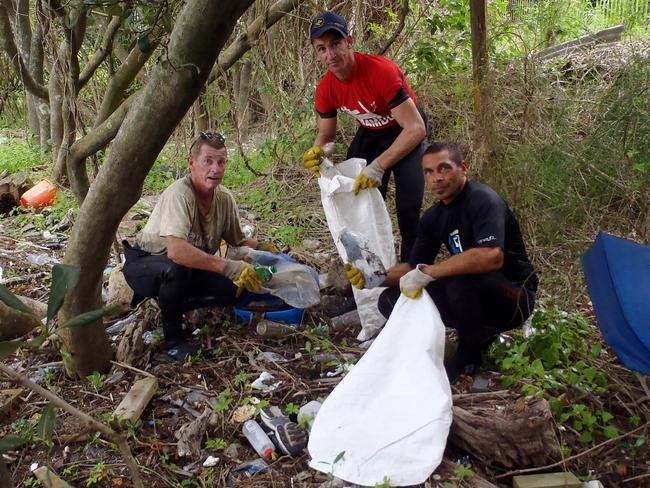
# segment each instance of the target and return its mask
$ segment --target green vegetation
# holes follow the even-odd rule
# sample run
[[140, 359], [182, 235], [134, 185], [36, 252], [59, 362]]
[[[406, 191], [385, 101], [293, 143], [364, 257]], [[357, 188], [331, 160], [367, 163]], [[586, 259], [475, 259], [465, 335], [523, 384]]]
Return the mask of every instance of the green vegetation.
[[581, 314], [562, 311], [558, 307], [542, 303], [532, 317], [530, 336], [526, 337], [522, 332], [517, 332], [512, 343], [500, 343], [493, 346], [490, 356], [505, 375], [502, 384], [506, 387], [519, 387], [525, 394], [548, 399], [557, 424], [569, 426], [578, 433], [581, 442], [591, 442], [596, 436], [610, 438], [618, 436], [620, 431], [614, 424], [615, 419], [613, 414], [591, 400], [610, 391], [610, 382], [602, 368], [604, 352], [600, 343], [590, 346], [589, 338], [598, 334], [593, 325]]
[[[26, 143], [22, 140], [13, 138], [0, 142], [0, 172], [6, 170], [10, 173], [15, 173], [21, 171], [25, 171], [30, 172], [34, 167], [42, 164], [43, 162], [38, 146]], [[41, 171], [46, 169], [46, 167], [41, 167]]]

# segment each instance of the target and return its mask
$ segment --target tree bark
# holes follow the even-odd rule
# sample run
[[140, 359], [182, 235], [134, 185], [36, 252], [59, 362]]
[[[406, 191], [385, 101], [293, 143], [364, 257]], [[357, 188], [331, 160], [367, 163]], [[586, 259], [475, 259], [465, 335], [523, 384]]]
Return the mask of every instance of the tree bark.
[[95, 71], [110, 52], [114, 38], [121, 24], [121, 17], [114, 16], [106, 28], [99, 47], [93, 56], [86, 65], [79, 76], [79, 88], [83, 87], [91, 78]]
[[[34, 28], [31, 40], [29, 64], [29, 70], [33, 75], [36, 82], [42, 85], [44, 82], [44, 29], [43, 22], [47, 21], [43, 14], [40, 0], [36, 2], [35, 11]], [[40, 99], [30, 94], [34, 101], [35, 105], [38, 124], [39, 143], [42, 155], [45, 152], [50, 135], [49, 130], [50, 126], [49, 121], [50, 113], [47, 99]]]
[[153, 44], [150, 50], [146, 52], [141, 51], [137, 43], [131, 51], [115, 74], [111, 77], [104, 97], [101, 106], [94, 123], [95, 128], [104, 122], [117, 108], [122, 102], [127, 89], [136, 77], [155, 49], [157, 43]]
[[124, 102], [102, 124], [94, 128], [87, 134], [73, 143], [68, 158], [68, 176], [70, 180], [70, 186], [80, 206], [87, 194], [90, 185], [86, 165], [86, 159], [108, 145], [115, 137], [133, 103], [139, 93], [135, 93]]
[[0, 0], [0, 46], [5, 51], [12, 63], [17, 74], [20, 78], [26, 90], [32, 93], [40, 98], [47, 99], [48, 92], [45, 86], [36, 82], [28, 69], [24, 59], [16, 46], [14, 34], [9, 17], [9, 10], [7, 6], [12, 0]]
[[[114, 141], [108, 157], [97, 176], [80, 209], [79, 215], [72, 230], [64, 262], [82, 270], [79, 284], [67, 295], [61, 313], [67, 319], [98, 307], [101, 302], [101, 282], [103, 269], [108, 258], [113, 238], [121, 219], [140, 196], [145, 177], [176, 126], [196, 99], [212, 68], [217, 56], [233, 29], [236, 21], [253, 1], [232, 0], [219, 2], [211, 0], [189, 0], [184, 6], [174, 26], [165, 56], [154, 69], [150, 80], [128, 114]], [[111, 348], [101, 321], [82, 327], [62, 331], [63, 347], [69, 354], [63, 355], [67, 374], [84, 376], [96, 371], [107, 371], [110, 366]]]
[[42, 325], [40, 319], [36, 316], [16, 310], [4, 304], [4, 302], [0, 302], [0, 341], [12, 340], [22, 336], [28, 333], [35, 328]]
[[[18, 0], [16, 12], [13, 21], [15, 33], [17, 31], [18, 48], [30, 71], [36, 82], [39, 82], [34, 72], [31, 67], [32, 59], [31, 55], [32, 41], [32, 31], [30, 22], [29, 7], [29, 0]], [[38, 138], [40, 129], [38, 116], [37, 97], [28, 91], [25, 92], [29, 129], [32, 135]]]
[[238, 81], [235, 85], [235, 93], [238, 137], [240, 141], [244, 142], [248, 139], [250, 112], [250, 88], [252, 65], [249, 59], [241, 63], [239, 72]]
[[492, 129], [491, 127], [489, 91], [487, 85], [488, 66], [486, 0], [470, 0], [471, 31], [473, 74], [473, 103], [475, 119], [475, 148], [478, 155], [478, 162], [485, 165], [489, 172], [494, 169], [493, 146], [491, 140]]
[[194, 134], [197, 138], [201, 132], [209, 131], [210, 125], [210, 119], [205, 102], [206, 93], [205, 86], [203, 86], [199, 96], [193, 106]]

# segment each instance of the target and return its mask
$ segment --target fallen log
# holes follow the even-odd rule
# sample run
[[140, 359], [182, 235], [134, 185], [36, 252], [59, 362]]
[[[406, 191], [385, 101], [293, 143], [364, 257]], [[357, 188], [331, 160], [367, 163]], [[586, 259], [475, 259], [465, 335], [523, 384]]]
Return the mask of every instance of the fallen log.
[[458, 465], [452, 461], [444, 457], [442, 461], [435, 473], [439, 475], [443, 481], [459, 481], [464, 488], [497, 488], [497, 486], [479, 475], [475, 473], [469, 477], [459, 480], [456, 472]]
[[47, 304], [37, 300], [27, 297], [16, 295], [16, 296], [20, 301], [34, 312], [38, 317], [42, 318], [46, 317], [47, 313]]
[[0, 341], [12, 340], [20, 337], [28, 333], [35, 328], [42, 325], [40, 319], [35, 315], [19, 311], [6, 305], [4, 302], [0, 301]]
[[20, 202], [20, 196], [17, 188], [14, 184], [10, 183], [4, 183], [0, 185], [0, 214], [5, 214], [9, 213], [12, 209], [18, 206]]
[[488, 465], [496, 465], [507, 468], [537, 466], [558, 460], [561, 456], [560, 446], [555, 433], [552, 415], [547, 401], [539, 398], [522, 397], [513, 392], [503, 391], [484, 393], [453, 395], [453, 421], [449, 436], [449, 442], [467, 452]]

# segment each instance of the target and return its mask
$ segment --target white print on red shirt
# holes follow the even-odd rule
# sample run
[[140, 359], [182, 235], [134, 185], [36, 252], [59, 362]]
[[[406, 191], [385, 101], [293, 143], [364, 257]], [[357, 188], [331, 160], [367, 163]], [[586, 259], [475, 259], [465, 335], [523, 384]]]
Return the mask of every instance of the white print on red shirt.
[[[383, 116], [374, 113], [369, 110], [359, 101], [357, 101], [358, 106], [366, 112], [362, 112], [356, 109], [351, 109], [342, 105], [340, 110], [349, 114], [357, 120], [358, 120], [361, 125], [368, 128], [381, 128], [389, 126], [394, 119], [390, 114]], [[374, 101], [371, 105], [375, 105]]]

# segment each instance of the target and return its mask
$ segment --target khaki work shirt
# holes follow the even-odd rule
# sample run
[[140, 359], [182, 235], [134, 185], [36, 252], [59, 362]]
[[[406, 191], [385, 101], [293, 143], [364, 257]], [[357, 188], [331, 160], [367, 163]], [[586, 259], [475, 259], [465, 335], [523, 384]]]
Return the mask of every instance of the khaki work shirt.
[[206, 216], [201, 213], [191, 181], [191, 174], [176, 181], [165, 190], [156, 205], [147, 223], [138, 236], [137, 241], [140, 248], [153, 254], [166, 254], [166, 236], [173, 236], [184, 239], [190, 244], [212, 255], [218, 251], [222, 239], [232, 246], [238, 246], [245, 238], [239, 221], [237, 205], [233, 195], [228, 189], [220, 185], [215, 189], [211, 207]]

